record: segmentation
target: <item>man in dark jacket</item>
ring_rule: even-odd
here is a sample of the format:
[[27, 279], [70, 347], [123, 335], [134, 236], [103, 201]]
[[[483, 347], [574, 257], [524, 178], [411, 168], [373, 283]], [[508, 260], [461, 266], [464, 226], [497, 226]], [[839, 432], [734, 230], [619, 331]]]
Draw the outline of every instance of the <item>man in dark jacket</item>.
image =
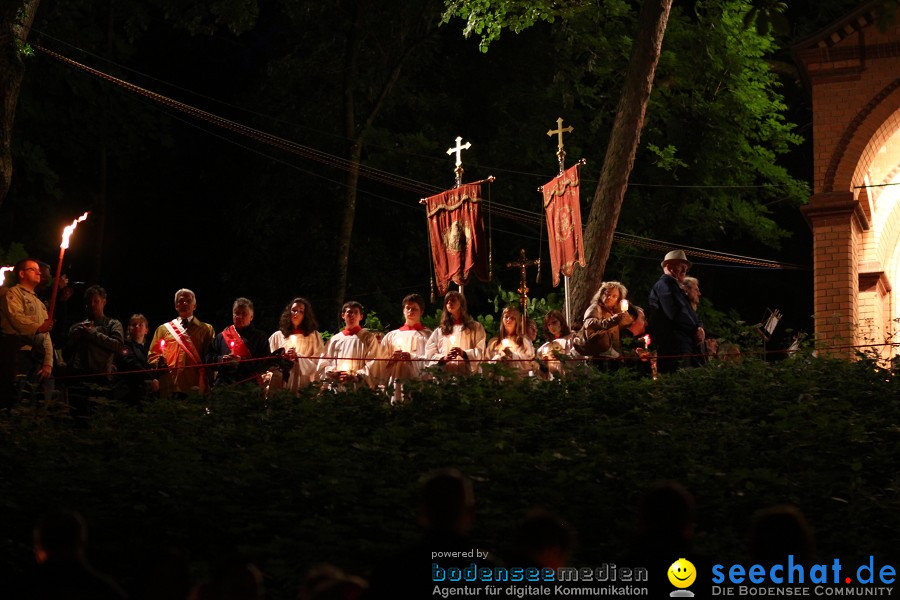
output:
[[682, 249], [667, 253], [662, 263], [663, 274], [650, 291], [648, 317], [651, 336], [658, 349], [658, 373], [671, 373], [678, 369], [690, 366], [690, 359], [696, 345], [704, 341], [705, 332], [682, 287], [682, 282], [691, 265]]

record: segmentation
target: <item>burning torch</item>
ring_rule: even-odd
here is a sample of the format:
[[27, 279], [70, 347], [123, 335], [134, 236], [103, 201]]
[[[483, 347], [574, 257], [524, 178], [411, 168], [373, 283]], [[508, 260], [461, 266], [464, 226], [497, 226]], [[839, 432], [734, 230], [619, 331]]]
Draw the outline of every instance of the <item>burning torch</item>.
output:
[[53, 284], [50, 301], [49, 312], [48, 318], [52, 320], [54, 314], [64, 256], [66, 250], [69, 246], [69, 240], [71, 235], [79, 223], [87, 219], [89, 213], [86, 212], [69, 225], [65, 227], [62, 236], [58, 265], [54, 279]]

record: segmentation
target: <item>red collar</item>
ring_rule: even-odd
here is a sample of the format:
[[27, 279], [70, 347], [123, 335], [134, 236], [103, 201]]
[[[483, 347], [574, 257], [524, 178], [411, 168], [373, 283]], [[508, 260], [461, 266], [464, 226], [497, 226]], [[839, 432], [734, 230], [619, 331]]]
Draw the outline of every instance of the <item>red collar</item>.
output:
[[401, 331], [409, 331], [411, 330], [420, 331], [424, 329], [424, 326], [420, 323], [416, 323], [412, 326], [407, 325], [409, 324], [404, 324], [403, 326], [398, 329]]
[[349, 336], [357, 334], [358, 332], [362, 330], [362, 326], [356, 326], [352, 328], [353, 329], [347, 328], [343, 329], [342, 332], [344, 335]]

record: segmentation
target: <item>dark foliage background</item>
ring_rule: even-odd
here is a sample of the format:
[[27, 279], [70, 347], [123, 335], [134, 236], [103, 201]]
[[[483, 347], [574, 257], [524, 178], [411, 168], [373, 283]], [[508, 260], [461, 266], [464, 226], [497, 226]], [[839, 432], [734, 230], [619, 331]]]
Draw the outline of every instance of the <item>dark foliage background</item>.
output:
[[[587, 157], [582, 195], [586, 212], [604, 152], [637, 17], [637, 3], [607, 0], [566, 4], [573, 14], [514, 34], [507, 32], [483, 54], [476, 39], [464, 39], [461, 19], [438, 26], [442, 2], [366, 3], [360, 30], [353, 30], [355, 2], [265, 2], [136, 0], [59, 2], [43, 0], [28, 41], [189, 104], [339, 157], [347, 157], [352, 135], [363, 134], [361, 163], [441, 189], [452, 185], [452, 162], [444, 153], [458, 134], [475, 144], [465, 157], [466, 181], [496, 175], [491, 199], [537, 213], [541, 200], [535, 189], [556, 174], [555, 141], [545, 135], [560, 115], [577, 128], [566, 140], [569, 162]], [[273, 330], [283, 304], [298, 293], [311, 298], [325, 329], [337, 327], [334, 293], [337, 230], [346, 202], [346, 171], [287, 153], [198, 121], [36, 53], [27, 62], [15, 123], [15, 177], [0, 218], [0, 255], [18, 241], [31, 253], [55, 264], [60, 228], [86, 209], [93, 215], [76, 233], [64, 267], [72, 280], [104, 284], [110, 292], [108, 312], [121, 318], [143, 311], [154, 325], [170, 317], [173, 291], [187, 285], [199, 293], [198, 316], [220, 328], [228, 324], [231, 301], [241, 294], [256, 301], [258, 325]], [[737, 0], [675, 3], [669, 22], [644, 134], [619, 226], [619, 232], [809, 265], [810, 235], [796, 207], [806, 199], [811, 166], [809, 101], [789, 57], [788, 46], [856, 5], [846, 0], [790, 3], [788, 31], [762, 34], [742, 22], [750, 4]], [[396, 322], [398, 300], [411, 291], [428, 294], [429, 268], [421, 194], [361, 178], [350, 250], [346, 294]], [[701, 260], [696, 269], [708, 300], [734, 318], [756, 322], [767, 308], [781, 307], [789, 327], [811, 331], [811, 272], [759, 270]], [[466, 289], [474, 313], [486, 313], [498, 285], [515, 290], [518, 273], [502, 268], [522, 247], [549, 263], [538, 224], [495, 218], [492, 222], [495, 282]], [[624, 281], [640, 304], [659, 271], [660, 252], [616, 244], [605, 277]], [[404, 67], [370, 125], [363, 126], [398, 55]], [[353, 43], [361, 58], [351, 79], [345, 59]], [[346, 98], [351, 98], [359, 126], [346, 130]], [[551, 292], [547, 266], [541, 284], [531, 283], [533, 296]], [[707, 188], [722, 185], [765, 187]]]

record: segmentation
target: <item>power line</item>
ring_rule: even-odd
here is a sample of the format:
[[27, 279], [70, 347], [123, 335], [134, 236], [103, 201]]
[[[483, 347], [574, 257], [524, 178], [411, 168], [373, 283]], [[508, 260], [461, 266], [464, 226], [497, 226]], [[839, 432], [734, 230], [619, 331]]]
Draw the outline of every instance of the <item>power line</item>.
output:
[[[199, 119], [287, 152], [340, 169], [350, 171], [356, 170], [362, 176], [398, 188], [421, 194], [440, 193], [441, 188], [406, 177], [357, 163], [250, 127], [200, 109], [110, 75], [40, 46], [34, 45], [35, 49], [64, 63], [144, 97]], [[624, 243], [655, 250], [665, 250], [679, 247], [688, 251], [693, 256], [760, 267], [784, 269], [807, 269], [800, 265], [737, 255], [670, 243], [627, 234], [614, 233], [614, 240]], [[486, 211], [513, 220], [532, 225], [542, 226], [541, 213], [509, 205], [492, 202], [484, 204]], [[298, 170], [309, 173], [294, 165], [290, 165]]]

